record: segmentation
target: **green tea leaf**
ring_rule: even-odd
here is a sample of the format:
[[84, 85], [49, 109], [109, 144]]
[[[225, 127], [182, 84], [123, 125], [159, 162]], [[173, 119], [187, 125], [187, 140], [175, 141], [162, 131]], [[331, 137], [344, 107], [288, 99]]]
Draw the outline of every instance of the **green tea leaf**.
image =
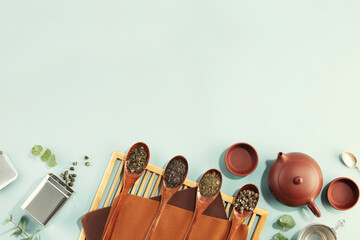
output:
[[278, 233], [273, 236], [273, 240], [288, 240], [288, 238], [287, 238], [281, 234], [279, 233]]
[[7, 232], [13, 231], [13, 230], [17, 229], [17, 226], [15, 226], [6, 231]]
[[24, 233], [25, 232], [26, 220], [24, 220], [22, 228], [22, 233]]
[[13, 215], [11, 213], [9, 220], [10, 221], [12, 221], [13, 217]]
[[20, 226], [21, 223], [23, 219], [23, 216], [22, 216], [19, 221], [17, 225]]
[[52, 154], [49, 160], [46, 162], [49, 167], [53, 167], [56, 166], [56, 158], [54, 154]]
[[48, 161], [51, 155], [51, 150], [47, 148], [40, 158], [41, 158], [41, 160], [45, 162]]
[[23, 232], [19, 229], [15, 231], [10, 235], [19, 235]]
[[277, 225], [282, 228], [284, 227], [286, 229], [292, 229], [296, 224], [294, 219], [289, 215], [284, 215], [280, 217], [277, 221]]
[[34, 145], [32, 149], [32, 154], [36, 156], [37, 156], [41, 153], [43, 149], [41, 145]]

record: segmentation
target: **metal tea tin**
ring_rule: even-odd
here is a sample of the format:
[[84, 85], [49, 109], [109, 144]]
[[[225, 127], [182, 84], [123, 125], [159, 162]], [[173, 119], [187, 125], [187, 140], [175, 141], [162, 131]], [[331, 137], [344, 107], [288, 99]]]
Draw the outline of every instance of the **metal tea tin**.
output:
[[4, 152], [0, 151], [0, 190], [5, 187], [9, 184], [17, 179], [18, 175], [17, 171], [7, 156]]
[[75, 192], [63, 182], [56, 176], [51, 173], [45, 177], [35, 190], [34, 190], [21, 207], [24, 210], [37, 221], [44, 227], [51, 219], [60, 209], [71, 196]]

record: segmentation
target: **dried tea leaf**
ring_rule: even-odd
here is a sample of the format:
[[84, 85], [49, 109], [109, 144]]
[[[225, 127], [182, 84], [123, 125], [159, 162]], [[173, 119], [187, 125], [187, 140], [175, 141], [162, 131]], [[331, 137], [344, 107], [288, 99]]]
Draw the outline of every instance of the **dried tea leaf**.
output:
[[183, 181], [185, 177], [186, 171], [186, 164], [181, 160], [183, 159], [175, 159], [169, 163], [165, 170], [164, 179], [166, 186], [171, 188], [179, 186]]
[[220, 175], [216, 172], [212, 172], [210, 173], [206, 173], [202, 178], [199, 184], [199, 186], [200, 194], [206, 197], [210, 197], [215, 195], [218, 191], [221, 185], [221, 180]]
[[144, 147], [142, 146], [134, 148], [133, 148], [129, 154], [126, 162], [126, 166], [131, 173], [141, 173], [145, 168], [147, 164], [147, 159], [148, 155]]
[[36, 156], [40, 155], [40, 153], [41, 153], [43, 149], [41, 145], [34, 145], [31, 152], [32, 152], [32, 154]]
[[51, 150], [47, 148], [40, 158], [41, 158], [41, 160], [45, 162], [48, 161], [51, 155]]
[[295, 220], [291, 217], [293, 216], [288, 215], [284, 215], [282, 216], [277, 220], [277, 224], [279, 227], [287, 229], [291, 229], [296, 225]]

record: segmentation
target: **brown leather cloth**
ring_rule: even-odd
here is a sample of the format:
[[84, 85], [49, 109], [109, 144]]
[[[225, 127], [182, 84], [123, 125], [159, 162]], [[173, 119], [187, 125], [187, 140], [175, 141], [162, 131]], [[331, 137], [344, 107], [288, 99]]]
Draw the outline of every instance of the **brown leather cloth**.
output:
[[[143, 198], [132, 195], [128, 195], [123, 206], [113, 234], [112, 240], [140, 240], [144, 239], [158, 208], [161, 197], [156, 197], [152, 199]], [[191, 222], [195, 205], [196, 188], [192, 188], [177, 192], [169, 202], [160, 220], [154, 239], [158, 240], [179, 239], [183, 239]], [[227, 220], [220, 194], [217, 199], [209, 206], [196, 224], [191, 239], [221, 240], [226, 238], [231, 226], [231, 222]], [[87, 240], [100, 240], [111, 207], [108, 207], [87, 213], [82, 220], [83, 226]], [[235, 239], [246, 240], [248, 229], [247, 225], [242, 225], [236, 235]]]

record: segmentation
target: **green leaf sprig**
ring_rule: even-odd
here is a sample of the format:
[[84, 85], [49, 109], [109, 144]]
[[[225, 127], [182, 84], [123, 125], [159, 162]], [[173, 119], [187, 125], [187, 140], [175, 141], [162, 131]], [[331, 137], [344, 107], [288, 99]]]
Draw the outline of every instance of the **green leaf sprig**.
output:
[[282, 233], [278, 233], [274, 235], [272, 239], [275, 240], [288, 240], [288, 238], [287, 238], [283, 235], [285, 230], [287, 230], [291, 229], [296, 225], [295, 221], [292, 216], [288, 215], [283, 215], [277, 220], [276, 225], [280, 228], [282, 228]]
[[17, 224], [13, 220], [13, 218], [12, 213], [9, 218], [4, 221], [7, 223], [12, 223], [14, 226], [7, 231], [5, 232], [12, 232], [11, 235], [17, 238], [19, 236], [25, 236], [25, 238], [20, 239], [23, 240], [33, 240], [38, 239], [36, 240], [41, 240], [40, 233], [39, 235], [40, 230], [35, 231], [33, 234], [27, 234], [25, 230], [27, 220], [23, 217], [21, 217]]
[[48, 163], [46, 164], [50, 167], [52, 167], [56, 166], [57, 162], [56, 163], [56, 158], [54, 154], [52, 154], [51, 150], [47, 148], [44, 149], [41, 145], [34, 145], [31, 151], [34, 156], [39, 156], [42, 161]]

